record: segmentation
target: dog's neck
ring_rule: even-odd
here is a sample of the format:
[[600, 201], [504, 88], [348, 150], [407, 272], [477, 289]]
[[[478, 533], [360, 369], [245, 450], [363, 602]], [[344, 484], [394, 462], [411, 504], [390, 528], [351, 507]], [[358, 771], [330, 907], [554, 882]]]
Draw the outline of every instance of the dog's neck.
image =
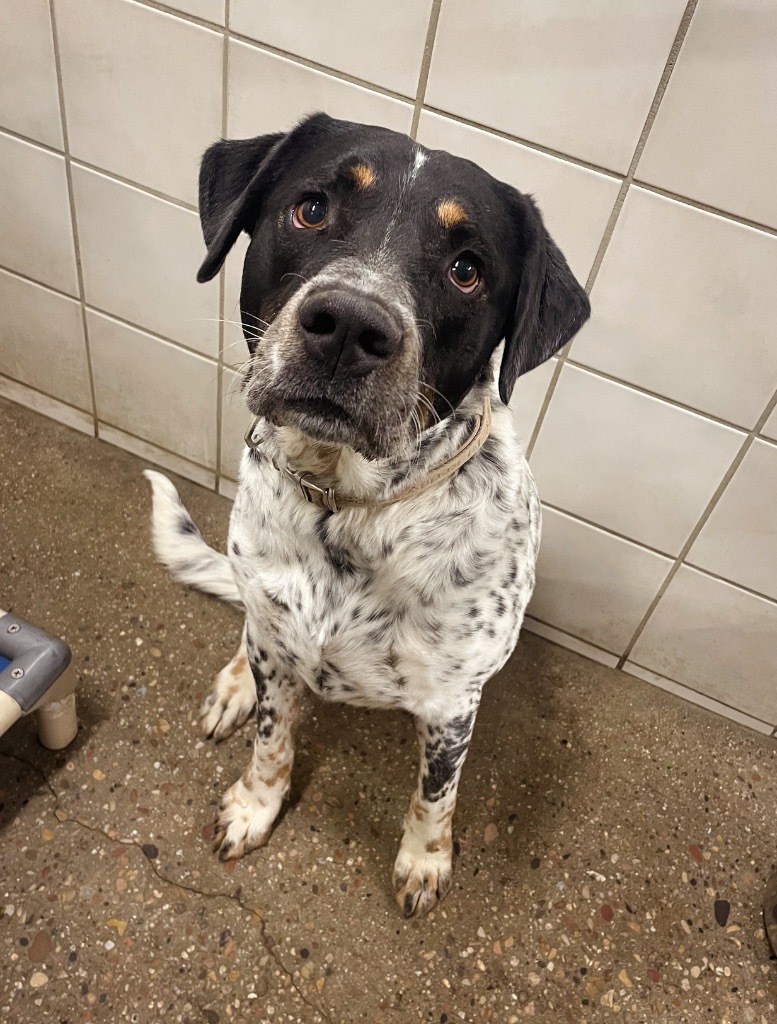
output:
[[490, 380], [482, 380], [471, 389], [452, 414], [409, 439], [395, 456], [371, 461], [349, 446], [317, 441], [292, 427], [277, 427], [264, 420], [259, 429], [261, 455], [312, 479], [318, 485], [355, 498], [380, 500], [422, 481], [426, 474], [456, 454], [471, 434], [475, 418], [482, 412], [485, 401], [493, 386]]

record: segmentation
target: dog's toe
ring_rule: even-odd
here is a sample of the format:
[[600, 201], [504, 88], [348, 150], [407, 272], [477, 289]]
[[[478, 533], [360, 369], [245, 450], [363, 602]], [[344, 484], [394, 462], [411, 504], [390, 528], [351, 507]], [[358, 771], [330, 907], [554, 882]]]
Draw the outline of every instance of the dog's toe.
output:
[[212, 849], [222, 861], [237, 859], [254, 849], [263, 846], [269, 838], [278, 809], [269, 807], [250, 793], [242, 780], [238, 780], [223, 796], [214, 828]]
[[450, 857], [440, 853], [427, 854], [421, 858], [410, 856], [401, 849], [394, 866], [393, 883], [397, 903], [405, 918], [420, 917], [429, 912], [450, 890], [452, 883], [452, 870]]
[[250, 673], [236, 677], [229, 669], [224, 669], [217, 677], [210, 692], [205, 699], [200, 710], [200, 730], [206, 738], [218, 741], [225, 739], [234, 733], [250, 716], [256, 704], [256, 695], [254, 681]]

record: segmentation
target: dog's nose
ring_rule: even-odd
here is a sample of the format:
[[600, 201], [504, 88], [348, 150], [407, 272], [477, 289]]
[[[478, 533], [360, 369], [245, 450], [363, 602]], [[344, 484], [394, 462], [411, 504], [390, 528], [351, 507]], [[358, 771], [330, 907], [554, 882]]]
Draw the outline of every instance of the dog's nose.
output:
[[333, 374], [339, 368], [354, 376], [364, 376], [391, 360], [400, 350], [403, 334], [401, 326], [386, 309], [370, 298], [345, 289], [335, 289], [311, 294], [302, 302], [298, 314], [300, 328], [306, 350], [311, 357], [323, 365]]

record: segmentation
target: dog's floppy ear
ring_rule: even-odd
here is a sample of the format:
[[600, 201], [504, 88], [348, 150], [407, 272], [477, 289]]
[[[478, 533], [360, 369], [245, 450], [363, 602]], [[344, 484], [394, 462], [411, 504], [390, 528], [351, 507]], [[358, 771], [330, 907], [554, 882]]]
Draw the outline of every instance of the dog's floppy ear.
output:
[[520, 234], [523, 240], [519, 288], [515, 308], [506, 325], [504, 350], [499, 377], [499, 392], [503, 402], [508, 403], [518, 377], [534, 368], [549, 358], [574, 336], [590, 315], [590, 305], [587, 295], [572, 273], [564, 257], [547, 232], [538, 209], [531, 199], [511, 189]]
[[211, 280], [218, 272], [244, 226], [250, 199], [251, 188], [263, 164], [274, 149], [285, 137], [282, 132], [243, 140], [221, 140], [210, 146], [203, 156], [199, 177], [199, 211], [203, 234], [208, 251], [205, 259], [197, 275], [197, 280], [201, 283]]
[[242, 140], [221, 140], [209, 147], [202, 160], [199, 178], [199, 213], [204, 237], [208, 251], [196, 279], [201, 283], [211, 280], [218, 272], [241, 231], [252, 227], [260, 208], [263, 194], [277, 181], [292, 160], [309, 148], [318, 145], [323, 137], [334, 130], [335, 122], [325, 114], [313, 114], [287, 133], [275, 133]]

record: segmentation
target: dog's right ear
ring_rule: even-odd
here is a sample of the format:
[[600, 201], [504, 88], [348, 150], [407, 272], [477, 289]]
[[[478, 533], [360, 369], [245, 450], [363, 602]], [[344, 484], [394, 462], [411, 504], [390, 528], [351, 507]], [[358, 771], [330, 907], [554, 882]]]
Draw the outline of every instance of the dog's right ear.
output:
[[212, 279], [219, 271], [229, 251], [248, 222], [246, 218], [254, 191], [253, 186], [263, 165], [286, 136], [281, 132], [243, 140], [221, 140], [210, 146], [202, 159], [199, 177], [199, 211], [203, 234], [208, 251], [205, 259], [197, 274], [198, 282], [203, 283]]

